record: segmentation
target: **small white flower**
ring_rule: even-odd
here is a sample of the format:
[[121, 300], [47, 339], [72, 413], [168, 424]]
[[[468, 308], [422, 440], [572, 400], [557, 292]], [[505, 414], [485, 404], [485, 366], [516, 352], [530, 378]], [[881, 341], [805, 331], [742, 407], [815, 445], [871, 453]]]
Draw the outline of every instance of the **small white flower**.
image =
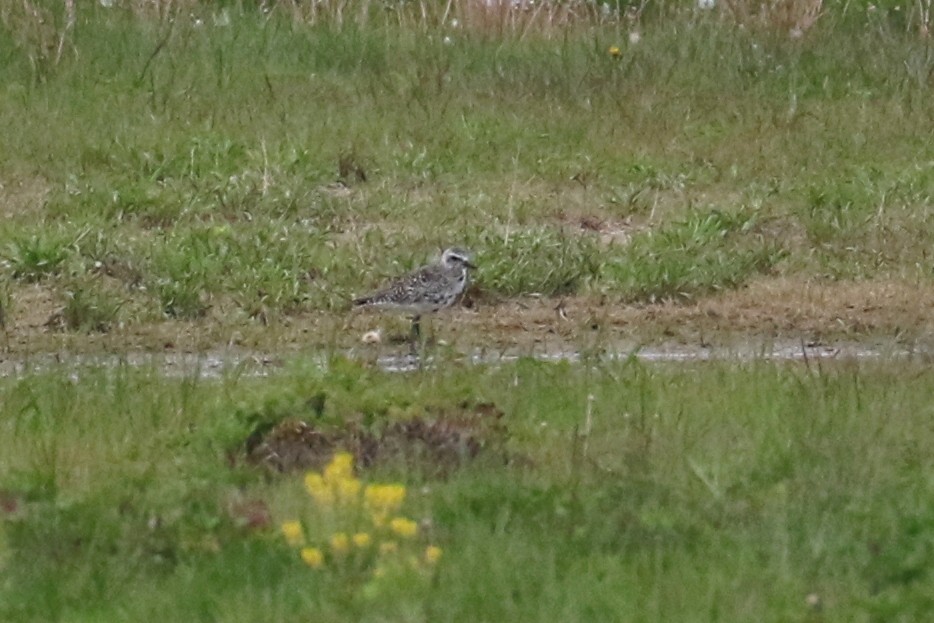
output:
[[455, 29], [459, 27], [459, 21], [457, 18], [453, 18], [450, 22], [450, 26]]
[[443, 40], [443, 44], [446, 45], [452, 45], [453, 41], [451, 37], [449, 36], [444, 36]]
[[631, 31], [629, 34], [629, 43], [635, 45], [641, 41], [641, 34], [637, 31]]
[[107, 8], [109, 8], [113, 7], [114, 1], [115, 0], [99, 0], [100, 7], [101, 6]]

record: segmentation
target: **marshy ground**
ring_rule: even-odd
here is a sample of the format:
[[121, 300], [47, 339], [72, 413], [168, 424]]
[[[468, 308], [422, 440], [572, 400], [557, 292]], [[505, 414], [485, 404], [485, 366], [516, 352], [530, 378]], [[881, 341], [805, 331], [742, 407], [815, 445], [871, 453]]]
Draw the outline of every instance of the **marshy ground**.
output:
[[[831, 347], [862, 345], [866, 352], [905, 351], [930, 352], [934, 344], [934, 286], [895, 280], [874, 279], [856, 282], [814, 281], [780, 277], [755, 279], [737, 289], [707, 296], [690, 304], [676, 302], [626, 303], [607, 296], [514, 297], [498, 302], [468, 296], [462, 305], [425, 319], [430, 342], [467, 355], [479, 352], [536, 356], [576, 355], [599, 347], [608, 352], [675, 347], [684, 353], [704, 353], [711, 347], [749, 352], [773, 346], [799, 343]], [[221, 318], [192, 321], [171, 320], [112, 328], [102, 332], [70, 332], [55, 326], [62, 309], [41, 286], [21, 289], [21, 297], [7, 321], [16, 329], [7, 331], [5, 357], [11, 363], [48, 353], [93, 355], [229, 353], [231, 360], [252, 354], [277, 358], [338, 352], [364, 357], [400, 355], [407, 353], [408, 321], [404, 316], [368, 312], [298, 313], [270, 324], [230, 323]], [[365, 343], [365, 334], [378, 331], [379, 343]]]
[[[403, 621], [826, 621], [923, 620], [932, 610], [934, 479], [931, 352], [934, 347], [934, 62], [926, 4], [700, 3], [494, 5], [456, 0], [447, 4], [122, 2], [76, 3], [47, 1], [0, 6], [0, 312], [0, 620]], [[387, 372], [409, 328], [405, 318], [349, 310], [352, 298], [456, 243], [474, 251], [478, 268], [462, 305], [427, 318], [427, 365]], [[399, 517], [361, 516], [361, 509], [382, 495]], [[343, 451], [354, 463], [329, 480], [327, 469]], [[363, 344], [361, 336], [378, 328], [380, 343]]]

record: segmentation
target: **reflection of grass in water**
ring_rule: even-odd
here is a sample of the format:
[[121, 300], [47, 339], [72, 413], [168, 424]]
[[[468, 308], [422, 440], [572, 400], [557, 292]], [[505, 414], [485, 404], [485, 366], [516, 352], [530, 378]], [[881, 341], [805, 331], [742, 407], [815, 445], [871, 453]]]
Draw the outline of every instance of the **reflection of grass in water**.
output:
[[[732, 621], [750, 615], [758, 621], [806, 611], [805, 597], [814, 593], [844, 619], [929, 611], [926, 577], [934, 556], [925, 449], [931, 445], [930, 369], [910, 362], [793, 364], [712, 362], [678, 366], [592, 360], [588, 367], [523, 361], [494, 368], [449, 366], [414, 374], [387, 374], [335, 359], [323, 370], [292, 365], [276, 376], [258, 379], [229, 376], [218, 382], [168, 378], [130, 368], [56, 370], [3, 380], [0, 554], [5, 580], [0, 589], [0, 619], [21, 621], [49, 620], [62, 611], [83, 619], [141, 618], [156, 609], [172, 620], [284, 620], [327, 612], [339, 619], [410, 614], [453, 620], [544, 618], [559, 609], [568, 620], [617, 618], [653, 610], [666, 620], [683, 620], [714, 608]], [[404, 483], [409, 493], [406, 512], [445, 551], [431, 585], [400, 583], [376, 603], [350, 598], [344, 576], [307, 570], [277, 534], [281, 522], [297, 515], [306, 495], [301, 475], [276, 477], [243, 463], [243, 442], [261, 417], [280, 413], [337, 428], [346, 423], [373, 428], [457, 409], [466, 402], [501, 408], [512, 462], [483, 460], [483, 452], [441, 480], [426, 480], [400, 463], [361, 473], [370, 481]]]

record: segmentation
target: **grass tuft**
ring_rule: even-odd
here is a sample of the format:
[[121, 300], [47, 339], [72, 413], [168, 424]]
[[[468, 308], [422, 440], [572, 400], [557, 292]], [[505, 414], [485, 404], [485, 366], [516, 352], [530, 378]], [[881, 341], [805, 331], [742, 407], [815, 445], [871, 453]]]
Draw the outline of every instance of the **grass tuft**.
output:
[[118, 293], [112, 292], [106, 293], [100, 290], [89, 280], [77, 280], [66, 292], [66, 299], [64, 307], [61, 313], [64, 326], [67, 330], [86, 332], [106, 332], [110, 330], [117, 320], [123, 303]]
[[501, 296], [536, 294], [547, 296], [568, 294], [577, 292], [597, 277], [600, 267], [600, 249], [596, 242], [587, 237], [569, 235], [558, 230], [542, 228], [534, 230], [519, 230], [508, 235], [485, 235], [475, 245], [483, 250], [478, 262], [481, 268], [477, 278], [484, 289]]
[[7, 254], [7, 259], [11, 266], [13, 278], [29, 282], [35, 282], [50, 276], [58, 275], [66, 261], [71, 255], [71, 247], [74, 241], [60, 233], [47, 230], [40, 233], [16, 238], [9, 243]]
[[755, 232], [755, 214], [748, 211], [732, 213], [698, 210], [689, 214], [684, 220], [634, 236], [631, 243], [617, 256], [608, 261], [604, 270], [605, 277], [623, 292], [624, 298], [634, 301], [683, 300], [693, 299], [720, 290], [736, 288], [752, 277], [770, 271], [787, 253], [777, 242], [765, 239]]

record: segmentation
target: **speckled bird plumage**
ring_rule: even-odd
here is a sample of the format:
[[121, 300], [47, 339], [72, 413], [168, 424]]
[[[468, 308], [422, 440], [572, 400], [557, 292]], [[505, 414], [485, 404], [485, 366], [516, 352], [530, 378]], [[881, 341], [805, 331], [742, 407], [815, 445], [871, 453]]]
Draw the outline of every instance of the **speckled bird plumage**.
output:
[[424, 313], [435, 312], [452, 305], [468, 286], [468, 269], [474, 267], [470, 262], [471, 254], [463, 249], [453, 247], [445, 250], [438, 261], [424, 266], [389, 283], [385, 288], [354, 300], [355, 306], [389, 309], [411, 314], [416, 318]]

